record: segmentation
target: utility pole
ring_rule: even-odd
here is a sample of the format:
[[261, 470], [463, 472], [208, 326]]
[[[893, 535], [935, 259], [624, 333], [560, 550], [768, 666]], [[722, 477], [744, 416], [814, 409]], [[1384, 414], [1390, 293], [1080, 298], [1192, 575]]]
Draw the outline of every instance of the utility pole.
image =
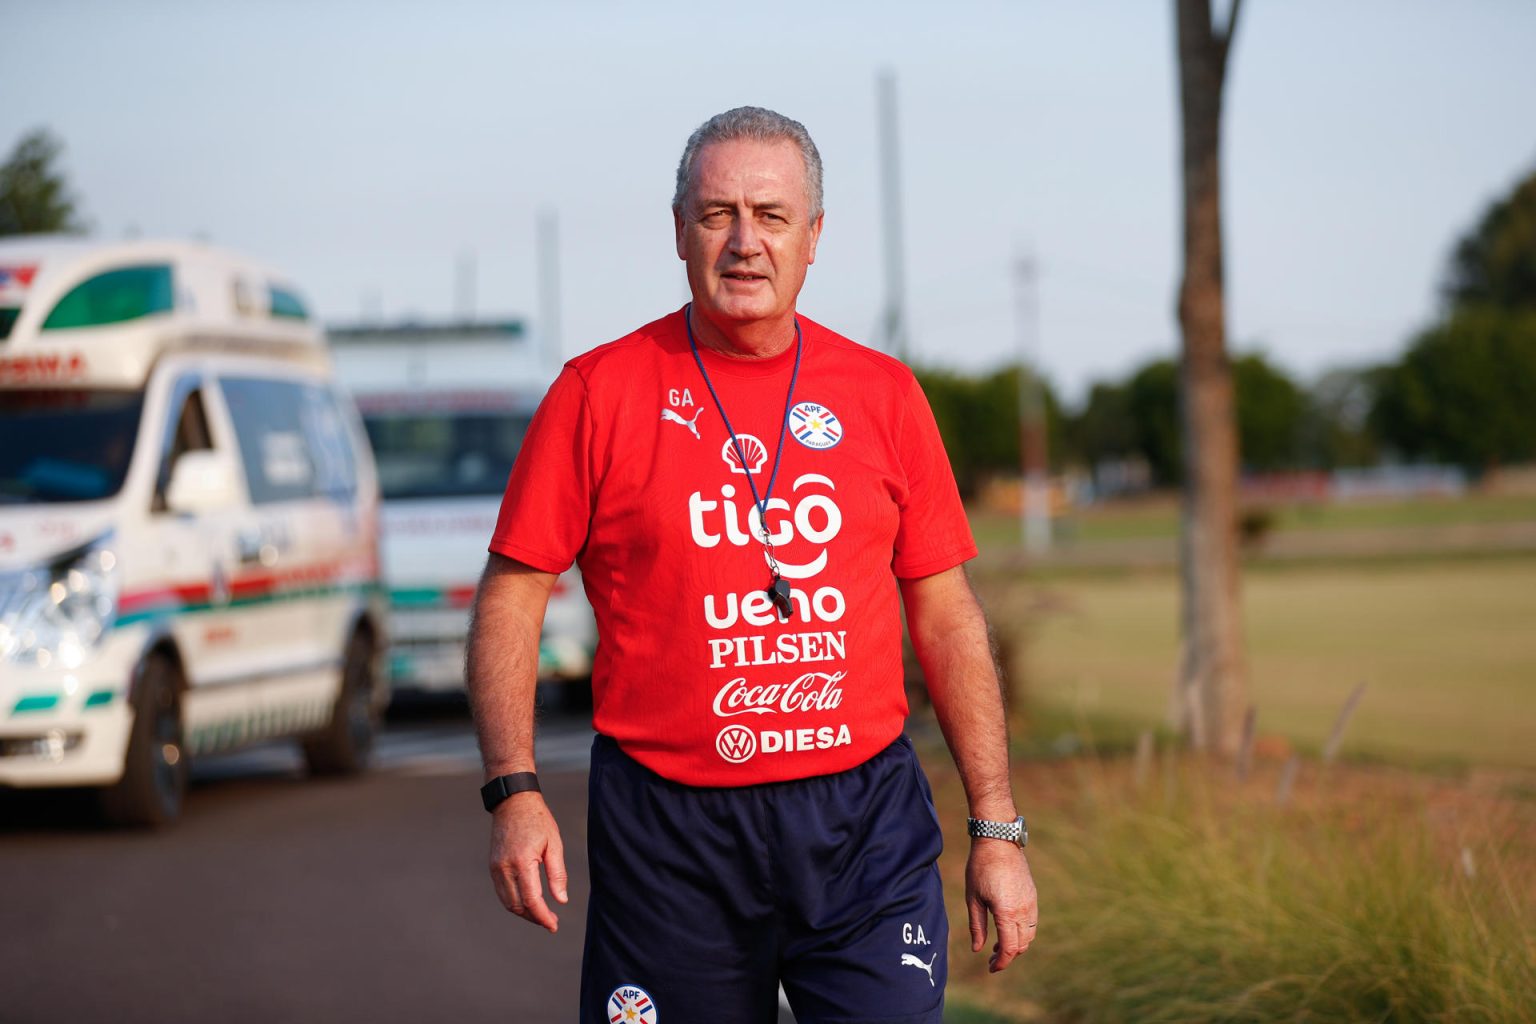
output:
[[884, 254], [886, 294], [881, 326], [881, 333], [885, 350], [906, 362], [908, 356], [908, 336], [905, 311], [905, 292], [897, 105], [894, 72], [885, 69], [878, 76], [878, 95], [881, 179], [884, 221]]
[[536, 240], [542, 349], [541, 356], [547, 367], [556, 368], [562, 364], [561, 354], [562, 348], [560, 313], [559, 240], [557, 211], [552, 207], [543, 207], [538, 216], [536, 226]]
[[465, 248], [459, 255], [456, 276], [456, 315], [461, 322], [470, 323], [475, 317], [477, 265], [474, 249]]
[[1036, 262], [1032, 253], [1017, 250], [1013, 263], [1016, 305], [1016, 326], [1019, 348], [1018, 392], [1022, 486], [1020, 514], [1021, 537], [1026, 551], [1032, 555], [1041, 555], [1050, 547], [1049, 471], [1046, 426], [1042, 379], [1039, 364], [1039, 322]]

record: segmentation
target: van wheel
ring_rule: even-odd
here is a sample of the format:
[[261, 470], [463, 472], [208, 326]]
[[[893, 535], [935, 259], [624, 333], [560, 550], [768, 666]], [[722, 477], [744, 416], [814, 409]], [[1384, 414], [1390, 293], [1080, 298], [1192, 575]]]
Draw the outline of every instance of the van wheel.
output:
[[188, 782], [188, 763], [184, 746], [179, 679], [175, 664], [163, 654], [151, 654], [143, 664], [135, 691], [133, 719], [122, 779], [99, 792], [101, 809], [104, 819], [118, 825], [155, 826], [173, 823], [181, 814]]
[[303, 741], [303, 752], [311, 775], [350, 775], [366, 770], [370, 759], [379, 720], [374, 704], [374, 663], [372, 643], [365, 634], [355, 633], [348, 644], [343, 669], [341, 685], [329, 722], [323, 732]]

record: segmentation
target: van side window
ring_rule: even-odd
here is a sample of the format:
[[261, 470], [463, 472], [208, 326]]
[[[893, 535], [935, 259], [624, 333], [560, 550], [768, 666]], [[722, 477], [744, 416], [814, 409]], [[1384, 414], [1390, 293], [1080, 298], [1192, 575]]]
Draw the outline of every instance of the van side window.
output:
[[333, 390], [309, 383], [303, 387], [305, 399], [302, 416], [303, 424], [314, 462], [314, 495], [335, 499], [351, 499], [357, 491], [356, 461], [353, 446], [354, 434]]
[[186, 395], [175, 421], [175, 427], [166, 438], [152, 503], [152, 512], [163, 512], [167, 510], [165, 496], [176, 461], [186, 452], [201, 450], [211, 450], [213, 446], [200, 390], [192, 390]]
[[276, 379], [229, 377], [220, 380], [238, 439], [252, 501], [257, 504], [317, 497], [339, 500], [350, 499], [356, 492], [356, 464], [351, 431], [332, 391], [315, 383]]
[[292, 290], [275, 285], [269, 285], [268, 291], [269, 303], [269, 312], [272, 317], [305, 320], [309, 319], [308, 311], [302, 299]]
[[42, 327], [44, 331], [112, 324], [170, 311], [174, 308], [174, 297], [172, 267], [163, 263], [114, 269], [92, 277], [77, 285], [62, 297], [49, 313]]

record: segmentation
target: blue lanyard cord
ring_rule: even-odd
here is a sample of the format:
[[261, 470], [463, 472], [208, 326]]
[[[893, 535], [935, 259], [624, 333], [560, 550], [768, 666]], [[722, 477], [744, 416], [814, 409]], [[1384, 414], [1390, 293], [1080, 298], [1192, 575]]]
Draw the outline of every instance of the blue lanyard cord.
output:
[[780, 465], [789, 416], [793, 406], [793, 395], [801, 357], [801, 333], [797, 316], [794, 321], [796, 350], [791, 379], [787, 395], [778, 443], [768, 485], [763, 495], [759, 496], [742, 446], [728, 418], [721, 401], [713, 386], [703, 362], [691, 328], [691, 303], [685, 309], [685, 321], [691, 352], [715, 404], [729, 433], [734, 449], [743, 468], [755, 502], [758, 508], [764, 534], [768, 534], [767, 519], [767, 504], [772, 492]]

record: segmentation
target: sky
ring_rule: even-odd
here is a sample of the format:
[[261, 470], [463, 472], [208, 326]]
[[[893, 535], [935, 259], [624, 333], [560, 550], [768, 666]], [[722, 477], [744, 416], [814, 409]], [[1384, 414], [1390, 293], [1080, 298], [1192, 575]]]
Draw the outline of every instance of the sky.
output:
[[[897, 80], [910, 361], [980, 372], [1013, 360], [1031, 335], [1044, 373], [1068, 399], [1178, 348], [1174, 304], [1181, 248], [1178, 109], [1172, 0], [878, 3], [784, 0], [770, 5], [586, 2], [180, 2], [0, 0], [0, 151], [40, 125], [64, 140], [63, 168], [97, 237], [201, 237], [283, 268], [327, 321], [448, 317], [462, 310], [461, 268], [472, 253], [475, 315], [538, 317], [537, 219], [548, 210], [559, 222], [560, 344], [567, 357], [624, 334], [687, 300], [669, 209], [675, 165], [687, 135], [711, 114], [742, 104], [768, 106], [805, 123], [826, 164], [826, 226], [799, 310], [856, 340], [873, 341], [885, 294], [875, 81], [887, 69]], [[1303, 380], [1337, 367], [1393, 359], [1439, 312], [1438, 285], [1453, 242], [1536, 164], [1536, 5], [1526, 0], [1245, 0], [1228, 74], [1223, 153], [1229, 338], [1235, 351], [1260, 351]], [[1015, 257], [1026, 252], [1037, 264], [1035, 329], [1021, 328]]]

